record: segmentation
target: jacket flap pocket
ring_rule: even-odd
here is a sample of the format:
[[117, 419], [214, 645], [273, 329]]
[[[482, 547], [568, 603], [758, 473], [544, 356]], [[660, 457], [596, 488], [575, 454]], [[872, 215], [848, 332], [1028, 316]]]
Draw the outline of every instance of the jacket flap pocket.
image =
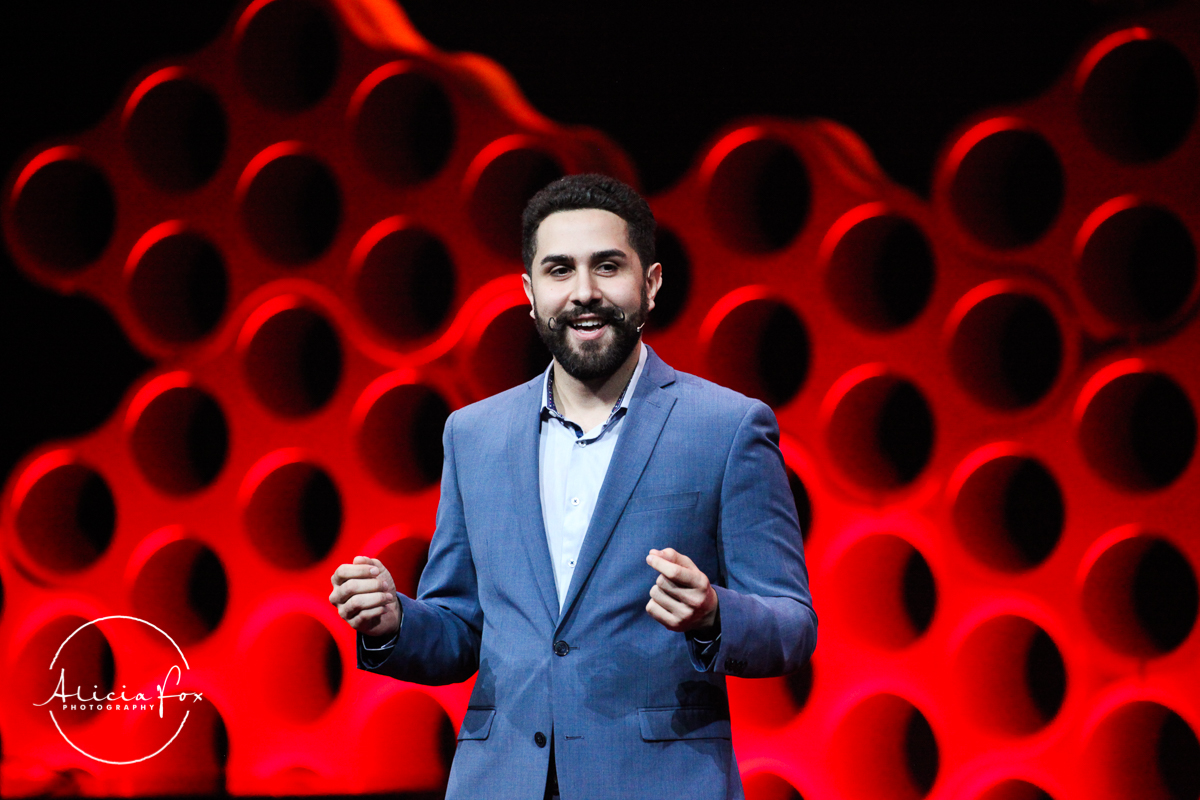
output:
[[626, 512], [631, 514], [652, 511], [676, 508], [693, 508], [697, 503], [700, 494], [697, 490], [693, 492], [683, 492], [644, 496], [633, 496], [629, 501]]
[[468, 708], [464, 716], [457, 738], [459, 740], [482, 740], [488, 737], [495, 713], [495, 708]]
[[707, 738], [732, 738], [728, 711], [724, 708], [699, 706], [694, 707], [652, 708], [639, 709], [639, 720], [642, 738], [647, 741], [654, 741]]

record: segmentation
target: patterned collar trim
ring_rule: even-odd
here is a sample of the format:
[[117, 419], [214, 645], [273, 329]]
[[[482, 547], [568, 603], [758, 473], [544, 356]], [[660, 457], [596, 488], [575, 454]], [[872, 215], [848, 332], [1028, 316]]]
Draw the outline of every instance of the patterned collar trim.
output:
[[582, 440], [585, 433], [579, 425], [567, 419], [557, 410], [553, 394], [554, 378], [553, 361], [548, 369], [545, 400], [541, 412], [542, 420], [552, 417], [574, 432], [577, 439], [581, 439], [581, 444], [586, 444], [600, 439], [616, 422], [624, 416], [628, 409], [623, 403], [625, 396], [637, 370], [636, 366], [611, 411], [605, 423], [596, 436]]

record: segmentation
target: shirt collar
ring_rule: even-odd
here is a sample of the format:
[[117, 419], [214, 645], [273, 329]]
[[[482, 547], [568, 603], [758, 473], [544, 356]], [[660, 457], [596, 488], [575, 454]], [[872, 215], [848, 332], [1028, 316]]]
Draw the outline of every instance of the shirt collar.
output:
[[[631, 399], [646, 362], [647, 351], [644, 342], [639, 342], [639, 357], [634, 371], [601, 430], [594, 439], [600, 438], [613, 424], [618, 419], [626, 413]], [[585, 433], [579, 426], [563, 417], [554, 404], [552, 391], [554, 363], [552, 359], [543, 376], [543, 402], [540, 412], [543, 419], [553, 417], [574, 431], [577, 438], [581, 438]]]

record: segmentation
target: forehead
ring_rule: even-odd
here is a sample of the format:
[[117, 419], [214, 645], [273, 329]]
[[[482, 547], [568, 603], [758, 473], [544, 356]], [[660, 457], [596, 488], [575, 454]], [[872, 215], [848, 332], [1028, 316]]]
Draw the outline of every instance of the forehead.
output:
[[633, 256], [628, 240], [627, 225], [624, 219], [609, 211], [598, 209], [579, 209], [552, 213], [541, 222], [537, 230], [537, 251], [534, 262], [549, 253], [577, 255], [612, 249], [620, 249]]

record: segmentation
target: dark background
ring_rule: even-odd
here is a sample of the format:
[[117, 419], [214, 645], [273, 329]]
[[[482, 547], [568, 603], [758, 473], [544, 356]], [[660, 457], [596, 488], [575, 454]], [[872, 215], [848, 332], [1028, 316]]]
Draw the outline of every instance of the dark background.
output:
[[[403, 4], [416, 28], [442, 50], [483, 52], [509, 70], [534, 106], [556, 121], [600, 127], [631, 155], [650, 194], [666, 188], [681, 176], [704, 141], [729, 120], [752, 114], [834, 118], [864, 138], [888, 174], [899, 183], [926, 194], [935, 156], [953, 127], [973, 112], [1037, 95], [1057, 79], [1089, 38], [1141, 4], [1106, 4], [1076, 0], [897, 3], [892, 0], [844, 0], [822, 3], [654, 3], [624, 4], [413, 0]], [[3, 126], [0, 157], [9, 176], [37, 142], [86, 130], [112, 107], [135, 72], [149, 63], [194, 52], [217, 36], [239, 4], [230, 0], [29, 0], [0, 3]], [[6, 475], [21, 456], [46, 439], [75, 436], [106, 420], [131, 382], [148, 367], [101, 305], [80, 297], [64, 297], [34, 285], [17, 272], [6, 250], [0, 263], [0, 369], [4, 423], [0, 430], [0, 474]]]

